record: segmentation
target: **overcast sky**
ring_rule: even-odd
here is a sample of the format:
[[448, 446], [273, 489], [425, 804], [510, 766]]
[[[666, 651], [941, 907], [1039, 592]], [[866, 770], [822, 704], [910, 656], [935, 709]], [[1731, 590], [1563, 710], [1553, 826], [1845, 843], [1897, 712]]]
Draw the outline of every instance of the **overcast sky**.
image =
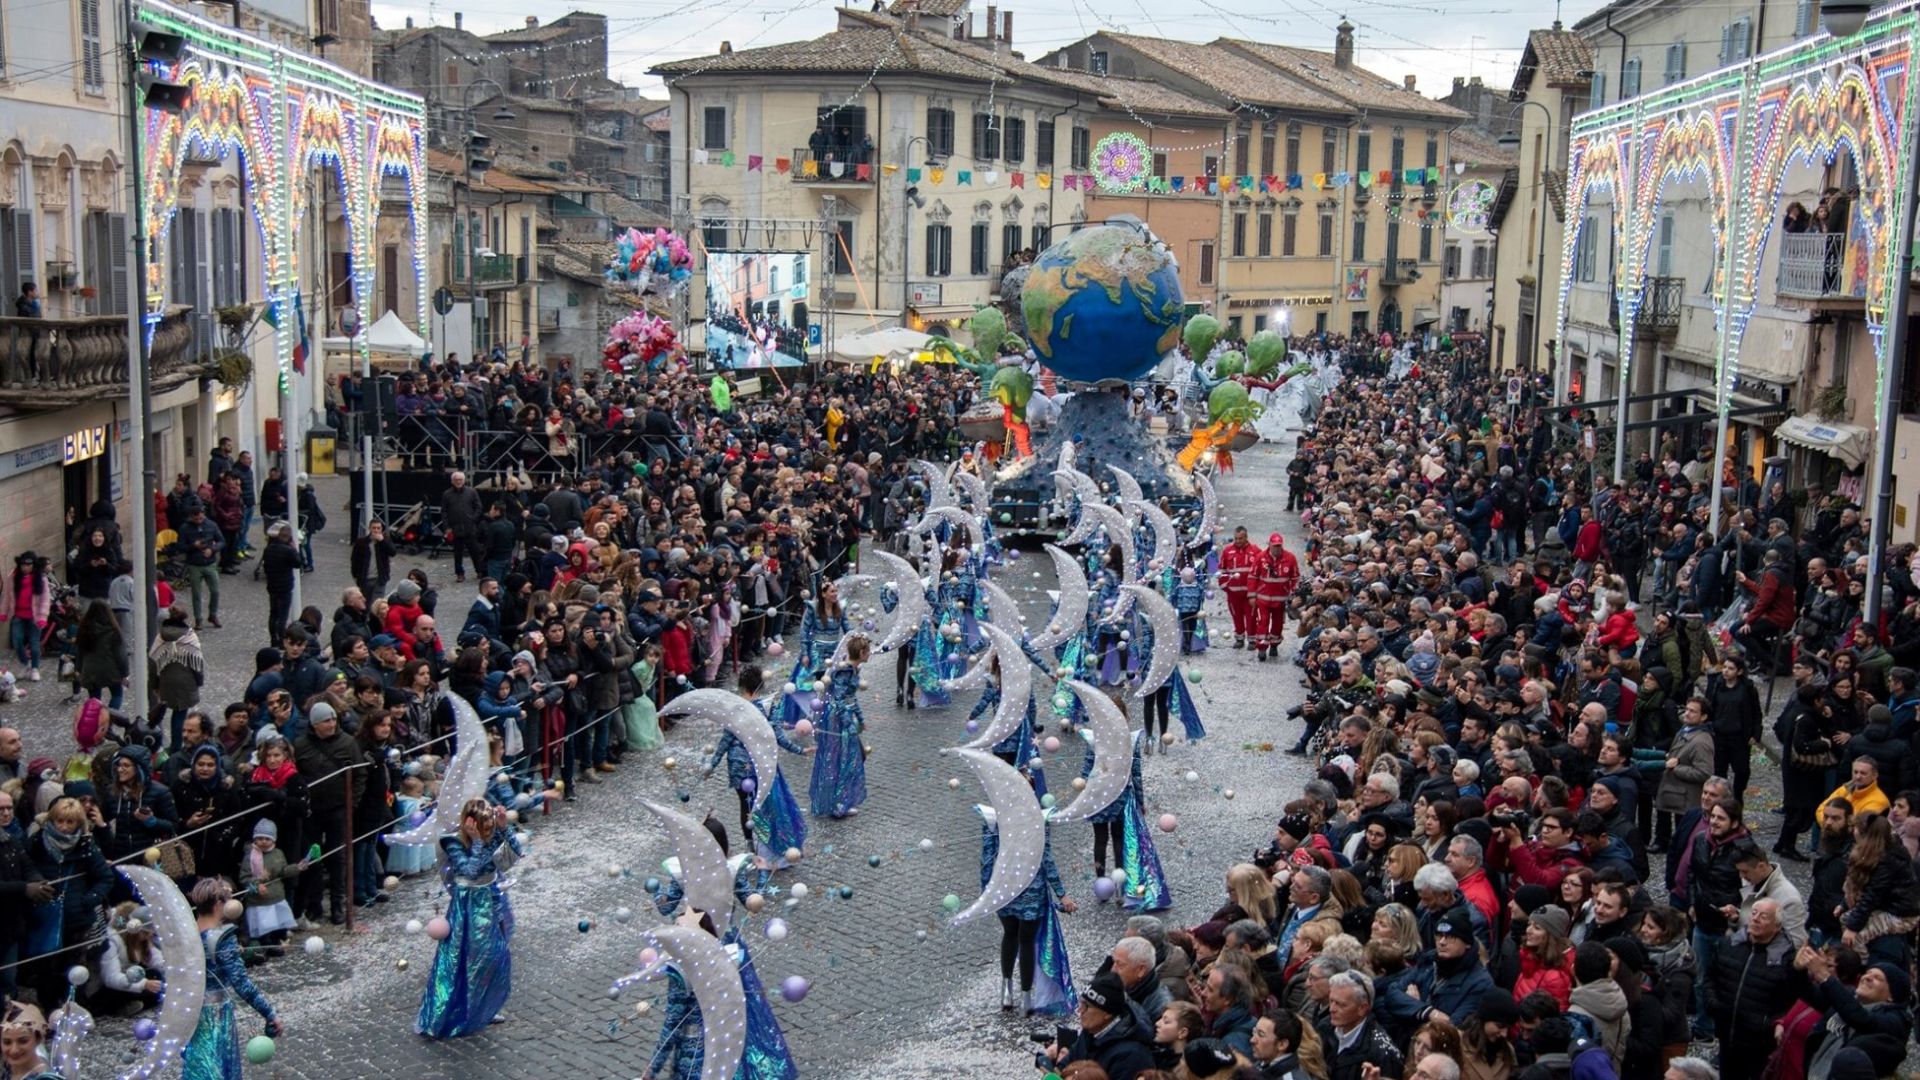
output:
[[[1250, 5], [1223, 0], [1014, 0], [999, 6], [1014, 10], [1014, 46], [1030, 58], [1103, 29], [1201, 42], [1225, 35], [1331, 51], [1335, 27], [1343, 16], [1356, 26], [1357, 63], [1388, 78], [1416, 75], [1419, 89], [1430, 96], [1444, 95], [1454, 76], [1476, 76], [1501, 86], [1510, 82], [1529, 28], [1549, 26], [1557, 9], [1546, 0], [1350, 0], [1328, 7], [1306, 0], [1276, 0]], [[660, 82], [644, 74], [656, 62], [713, 54], [724, 39], [743, 49], [814, 37], [830, 31], [835, 21], [832, 4], [818, 0], [622, 0], [579, 7], [609, 17], [609, 63], [612, 77], [664, 97]], [[373, 13], [383, 28], [398, 28], [410, 15], [417, 25], [452, 25], [454, 11], [463, 12], [465, 28], [483, 34], [523, 26], [527, 5], [499, 0], [441, 0], [395, 3], [374, 1]], [[1560, 16], [1568, 25], [1603, 5], [1600, 0], [1568, 0]], [[974, 0], [977, 18], [984, 18], [985, 0]], [[548, 18], [569, 8], [543, 6]], [[1260, 14], [1241, 14], [1249, 6]]]

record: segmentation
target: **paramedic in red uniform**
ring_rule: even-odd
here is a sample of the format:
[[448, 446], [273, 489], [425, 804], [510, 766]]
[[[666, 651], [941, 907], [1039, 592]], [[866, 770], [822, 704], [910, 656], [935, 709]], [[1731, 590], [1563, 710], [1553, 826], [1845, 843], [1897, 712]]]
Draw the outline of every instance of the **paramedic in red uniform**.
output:
[[1258, 548], [1251, 544], [1245, 526], [1235, 528], [1233, 540], [1223, 548], [1219, 558], [1219, 573], [1221, 585], [1226, 597], [1234, 629], [1234, 649], [1244, 648], [1253, 630], [1252, 606], [1250, 598], [1254, 570], [1262, 557]]
[[1253, 572], [1252, 591], [1252, 632], [1259, 660], [1266, 660], [1270, 652], [1277, 656], [1284, 626], [1286, 602], [1298, 585], [1300, 574], [1297, 560], [1293, 554], [1284, 550], [1282, 534], [1275, 532], [1269, 536], [1267, 549], [1259, 556]]

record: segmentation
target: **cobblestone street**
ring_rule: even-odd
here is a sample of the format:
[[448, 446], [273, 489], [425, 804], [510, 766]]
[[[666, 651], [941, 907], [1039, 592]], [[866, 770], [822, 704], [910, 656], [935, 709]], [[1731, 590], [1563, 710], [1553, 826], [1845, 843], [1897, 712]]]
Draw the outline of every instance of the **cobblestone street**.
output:
[[[720, 777], [701, 780], [697, 762], [716, 734], [690, 722], [678, 728], [661, 754], [634, 758], [601, 785], [582, 788], [578, 803], [533, 823], [535, 842], [511, 892], [518, 919], [510, 1020], [480, 1036], [436, 1045], [411, 1033], [434, 942], [403, 927], [441, 912], [431, 875], [411, 877], [352, 934], [325, 927], [325, 955], [296, 954], [254, 971], [288, 1025], [269, 1075], [291, 1078], [391, 1076], [639, 1077], [654, 1049], [658, 1014], [636, 1016], [635, 1001], [663, 999], [659, 983], [609, 999], [609, 983], [633, 969], [643, 927], [655, 921], [642, 884], [668, 852], [637, 799], [687, 797], [689, 810], [733, 821], [733, 802]], [[978, 885], [976, 787], [969, 778], [954, 790], [945, 781], [960, 773], [938, 750], [956, 743], [971, 694], [943, 710], [904, 712], [892, 704], [892, 662], [884, 659], [867, 671], [871, 798], [863, 814], [837, 823], [811, 819], [807, 859], [779, 877], [779, 913], [793, 928], [785, 942], [767, 941], [761, 930], [774, 909], [749, 919], [752, 949], [767, 985], [799, 973], [814, 984], [804, 1001], [775, 1003], [804, 1077], [1029, 1076], [1030, 1032], [1052, 1024], [1008, 1018], [997, 1009], [997, 925], [988, 920], [946, 930], [939, 900], [949, 892], [971, 898]], [[1167, 919], [1181, 926], [1201, 921], [1222, 901], [1224, 869], [1268, 840], [1278, 808], [1308, 778], [1305, 763], [1279, 751], [1297, 732], [1284, 713], [1302, 697], [1297, 668], [1219, 647], [1187, 664], [1209, 733], [1204, 741], [1145, 759], [1149, 817], [1171, 811], [1181, 824], [1157, 840], [1176, 902]], [[223, 579], [225, 629], [205, 631], [210, 671], [203, 701], [215, 707], [239, 698], [264, 635], [265, 590], [244, 573]], [[1069, 951], [1083, 983], [1123, 929], [1124, 911], [1091, 898], [1091, 829], [1077, 824], [1055, 834], [1056, 859], [1080, 912], [1066, 918]], [[1219, 484], [1226, 526], [1246, 524], [1257, 537], [1278, 528], [1299, 548], [1298, 518], [1281, 510], [1286, 452], [1263, 446], [1245, 454]], [[29, 755], [63, 756], [71, 744], [63, 688], [43, 681], [5, 715], [23, 730]], [[330, 613], [346, 580], [344, 537], [322, 535], [304, 600]], [[1043, 562], [1029, 553], [997, 576], [1035, 616], [1044, 618], [1051, 579], [1036, 579]], [[453, 585], [447, 561], [408, 560], [426, 566], [439, 587], [442, 624], [456, 627], [472, 596], [472, 585]], [[104, 1018], [87, 1054], [104, 1071], [134, 1046], [127, 1021]], [[1752, 819], [1768, 837], [1777, 829], [1778, 773], [1771, 766], [1755, 769]], [[1217, 599], [1209, 617], [1217, 632], [1231, 625]], [[792, 783], [804, 787], [803, 762], [787, 758]], [[323, 494], [331, 506], [345, 495], [337, 480]], [[1049, 768], [1074, 776], [1078, 758]], [[811, 894], [795, 902], [789, 892], [803, 881]], [[635, 913], [625, 925], [613, 916], [624, 905]]]

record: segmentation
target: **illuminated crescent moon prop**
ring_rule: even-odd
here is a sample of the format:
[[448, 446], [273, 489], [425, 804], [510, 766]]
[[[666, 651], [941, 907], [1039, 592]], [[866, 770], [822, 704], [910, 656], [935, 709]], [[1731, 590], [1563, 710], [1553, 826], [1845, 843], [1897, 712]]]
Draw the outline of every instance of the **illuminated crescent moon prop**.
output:
[[911, 639], [931, 610], [918, 571], [906, 560], [890, 552], [874, 549], [866, 557], [879, 563], [886, 571], [877, 577], [894, 587], [898, 596], [891, 623], [875, 644], [874, 654], [886, 653], [898, 648]]
[[155, 1020], [156, 1036], [147, 1040], [137, 1062], [121, 1075], [124, 1080], [142, 1080], [169, 1072], [199, 1023], [206, 985], [205, 956], [192, 907], [174, 883], [162, 872], [145, 866], [123, 865], [117, 869], [134, 887], [149, 911], [155, 943], [167, 958], [166, 985]]
[[1078, 497], [1082, 509], [1076, 518], [1071, 531], [1061, 542], [1069, 546], [1082, 543], [1090, 536], [1098, 523], [1086, 512], [1086, 508], [1093, 505], [1103, 505], [1098, 485], [1089, 477], [1075, 469], [1059, 469], [1054, 476], [1068, 486], [1069, 498]]
[[983, 915], [990, 915], [1010, 902], [1028, 887], [1042, 866], [1046, 841], [1046, 817], [1025, 777], [1013, 767], [981, 749], [950, 748], [941, 752], [961, 757], [974, 770], [997, 820], [1000, 846], [987, 885], [973, 903], [953, 916], [950, 925], [957, 926]]
[[1049, 543], [1044, 547], [1053, 562], [1058, 581], [1059, 599], [1054, 613], [1042, 631], [1031, 638], [1030, 643], [1036, 650], [1051, 648], [1067, 640], [1084, 627], [1089, 599], [1089, 587], [1084, 569], [1076, 557]]
[[983, 578], [977, 581], [977, 589], [987, 597], [988, 618], [1010, 634], [1018, 635], [1024, 632], [1024, 619], [1017, 603], [1000, 585]]
[[[1139, 581], [1139, 569], [1130, 525], [1119, 511], [1103, 504], [1083, 504], [1083, 512], [1094, 517], [1112, 545], [1120, 550], [1122, 558], [1122, 584]], [[1115, 601], [1113, 610], [1107, 618], [1107, 622], [1117, 622], [1131, 610], [1131, 597], [1123, 592]]]
[[960, 470], [953, 475], [953, 484], [964, 497], [964, 502], [967, 509], [977, 516], [984, 516], [990, 512], [991, 498], [987, 486], [980, 477], [970, 472]]
[[[1114, 478], [1116, 490], [1119, 494], [1121, 507], [1129, 507], [1132, 502], [1144, 501], [1144, 494], [1136, 478], [1117, 465], [1109, 465], [1108, 469]], [[1129, 509], [1129, 516], [1137, 516]]]
[[930, 508], [915, 527], [915, 532], [928, 533], [942, 520], [967, 531], [970, 541], [977, 543], [981, 540], [981, 532], [978, 524], [974, 517], [959, 507], [950, 505], [941, 507]]
[[717, 724], [735, 736], [745, 747], [753, 765], [756, 785], [753, 795], [752, 809], [758, 811], [771, 790], [778, 765], [778, 741], [769, 720], [753, 703], [735, 694], [715, 688], [703, 688], [685, 692], [661, 708], [659, 715], [670, 718], [687, 716]]
[[1081, 681], [1072, 679], [1060, 682], [1077, 696], [1089, 716], [1094, 757], [1091, 771], [1082, 790], [1064, 809], [1056, 809], [1053, 820], [1057, 823], [1082, 821], [1111, 804], [1122, 792], [1131, 778], [1131, 741], [1128, 723], [1116, 704], [1100, 690]]
[[990, 723], [975, 739], [965, 745], [964, 749], [987, 750], [1017, 730], [1024, 721], [1032, 686], [1032, 666], [1023, 662], [1019, 644], [1006, 632], [992, 623], [982, 623], [980, 628], [989, 640], [991, 653], [1001, 657], [1001, 692], [1000, 699]]
[[1129, 584], [1121, 588], [1132, 595], [1153, 631], [1152, 651], [1148, 668], [1133, 696], [1138, 699], [1145, 699], [1162, 686], [1173, 672], [1180, 651], [1179, 617], [1169, 601], [1154, 589], [1143, 585]]
[[448, 694], [446, 698], [455, 716], [456, 744], [455, 754], [444, 774], [438, 796], [427, 819], [418, 826], [390, 835], [387, 843], [417, 846], [438, 844], [440, 837], [459, 830], [461, 810], [467, 802], [484, 797], [491, 771], [484, 728], [472, 706], [458, 694]]
[[679, 863], [678, 874], [688, 906], [707, 914], [723, 933], [731, 925], [734, 876], [718, 843], [702, 824], [685, 813], [643, 798], [640, 803], [659, 820], [674, 850]]
[[919, 470], [928, 482], [928, 492], [927, 507], [929, 511], [936, 509], [955, 505], [954, 493], [945, 473], [940, 467], [928, 461], [916, 459], [913, 463], [914, 467]]
[[[951, 679], [942, 680], [942, 688], [949, 691], [962, 691], [976, 689], [986, 684], [996, 657], [992, 648], [981, 651], [968, 668], [961, 674]], [[1002, 660], [1003, 668], [1006, 662]]]
[[697, 928], [669, 924], [648, 930], [647, 936], [663, 956], [677, 967], [699, 1005], [704, 1033], [704, 1060], [699, 1080], [731, 1080], [742, 1061], [746, 1046], [746, 1002], [740, 973], [728, 951], [717, 939]]
[[1158, 506], [1143, 499], [1136, 499], [1124, 504], [1136, 512], [1136, 517], [1146, 523], [1153, 536], [1153, 558], [1170, 567], [1179, 549], [1176, 528], [1170, 516]]
[[1194, 535], [1187, 543], [1188, 549], [1201, 547], [1211, 540], [1219, 525], [1219, 509], [1217, 497], [1214, 487], [1209, 478], [1203, 474], [1195, 473], [1194, 478], [1201, 500], [1201, 517], [1195, 529]]

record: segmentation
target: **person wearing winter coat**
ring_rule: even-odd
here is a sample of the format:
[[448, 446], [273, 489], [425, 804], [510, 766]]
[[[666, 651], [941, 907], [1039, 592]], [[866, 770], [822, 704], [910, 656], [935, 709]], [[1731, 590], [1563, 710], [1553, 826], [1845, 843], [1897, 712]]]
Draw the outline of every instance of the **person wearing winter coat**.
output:
[[1648, 961], [1645, 971], [1651, 983], [1650, 992], [1660, 1003], [1660, 1040], [1663, 1060], [1685, 1054], [1690, 1043], [1696, 969], [1685, 915], [1672, 907], [1659, 906], [1651, 909], [1642, 916], [1638, 937], [1646, 951]]
[[1745, 929], [1718, 950], [1706, 983], [1707, 1006], [1720, 1040], [1722, 1076], [1729, 1077], [1758, 1077], [1774, 1047], [1774, 1023], [1796, 997], [1796, 979], [1792, 963], [1794, 951], [1784, 933], [1777, 905], [1770, 901], [1756, 903]]
[[91, 941], [104, 930], [103, 906], [114, 886], [115, 875], [90, 833], [88, 809], [77, 797], [59, 797], [48, 809], [44, 825], [28, 841], [28, 854], [40, 878], [55, 887], [52, 897], [35, 905], [22, 955], [38, 957], [32, 980], [42, 1001], [64, 1000], [68, 993], [67, 968], [83, 960]]
[[345, 818], [348, 801], [358, 802], [369, 785], [365, 769], [352, 768], [365, 758], [353, 737], [342, 731], [331, 706], [319, 701], [310, 713], [307, 733], [294, 743], [294, 755], [299, 771], [310, 783], [306, 841], [320, 844], [325, 861], [302, 879], [300, 893], [305, 905], [295, 904], [296, 911], [317, 922], [320, 910], [320, 875], [324, 873], [330, 920], [337, 926], [345, 921], [344, 871]]
[[1715, 751], [1714, 775], [1726, 776], [1733, 781], [1735, 798], [1743, 798], [1751, 770], [1751, 745], [1759, 739], [1762, 731], [1763, 712], [1757, 689], [1748, 677], [1746, 664], [1739, 656], [1728, 654], [1722, 661], [1719, 679], [1707, 679], [1705, 694]]
[[191, 751], [188, 768], [172, 785], [170, 790], [179, 829], [188, 835], [182, 838], [193, 852], [197, 876], [231, 876], [236, 868], [244, 822], [226, 820], [242, 809], [238, 781], [223, 768], [221, 752], [217, 743], [203, 742]]
[[378, 519], [371, 521], [365, 533], [355, 539], [350, 549], [350, 574], [365, 597], [379, 597], [385, 595], [387, 583], [390, 579], [392, 561], [396, 548], [388, 537], [384, 523]]
[[450, 486], [443, 492], [439, 502], [442, 524], [450, 536], [457, 583], [466, 581], [465, 561], [470, 558], [476, 558], [480, 554], [479, 537], [482, 528], [483, 508], [478, 492], [467, 483], [467, 477], [463, 472], [455, 471], [450, 475]]
[[1493, 980], [1480, 961], [1477, 949], [1478, 940], [1472, 913], [1463, 906], [1451, 910], [1433, 923], [1433, 960], [1417, 965], [1406, 979], [1392, 981], [1384, 988], [1379, 1007], [1379, 1018], [1393, 1033], [1410, 1035], [1415, 1028], [1434, 1019], [1454, 1020], [1475, 1012], [1483, 995], [1493, 988]]
[[189, 623], [186, 610], [177, 607], [170, 610], [149, 653], [149, 674], [153, 703], [155, 707], [154, 726], [169, 733], [168, 749], [177, 751], [181, 744], [183, 723], [188, 712], [199, 704], [201, 691], [205, 678], [205, 662], [199, 638]]
[[55, 895], [55, 886], [45, 881], [29, 853], [29, 840], [24, 835], [16, 837], [12, 831], [0, 829], [0, 965], [0, 989], [9, 999], [14, 996], [20, 971], [16, 963], [26, 955], [23, 948], [28, 934], [30, 916], [35, 904], [45, 903]]
[[1045, 1052], [1059, 1069], [1078, 1061], [1093, 1061], [1113, 1080], [1132, 1080], [1155, 1067], [1152, 1051], [1153, 1025], [1138, 1006], [1129, 1000], [1118, 976], [1109, 972], [1096, 977], [1081, 994], [1079, 1032], [1069, 1045], [1052, 1044]]
[[151, 780], [149, 751], [143, 746], [128, 746], [112, 757], [110, 782], [101, 792], [99, 803], [105, 823], [104, 833], [99, 838], [103, 852], [111, 862], [148, 849], [176, 832], [175, 816], [176, 812], [169, 790]]
[[1882, 961], [1870, 964], [1860, 975], [1856, 985], [1850, 988], [1836, 976], [1833, 956], [1821, 950], [1803, 946], [1794, 958], [1794, 965], [1804, 972], [1813, 989], [1808, 1002], [1826, 1013], [1826, 1035], [1808, 1062], [1807, 1080], [1827, 1080], [1838, 1052], [1866, 1037], [1877, 1035], [1888, 1036], [1905, 1045], [1911, 1030], [1908, 1007], [1912, 984], [1905, 964]]
[[[1669, 815], [1683, 815], [1699, 806], [1702, 787], [1714, 773], [1714, 739], [1708, 726], [1708, 702], [1697, 695], [1688, 700], [1681, 714], [1682, 726], [1668, 747], [1655, 799], [1656, 812]], [[1675, 836], [1674, 843], [1683, 839]]]
[[1743, 882], [1740, 905], [1740, 923], [1744, 925], [1756, 903], [1762, 900], [1771, 900], [1778, 906], [1784, 934], [1795, 948], [1807, 943], [1807, 908], [1797, 888], [1778, 867], [1772, 865], [1764, 851], [1752, 839], [1736, 846], [1735, 866]]
[[268, 542], [262, 554], [262, 573], [266, 582], [269, 604], [267, 627], [270, 645], [279, 643], [292, 616], [292, 600], [296, 582], [301, 570], [301, 556], [293, 541], [291, 526], [277, 522], [269, 528]]
[[78, 687], [89, 695], [106, 699], [112, 709], [119, 709], [124, 699], [124, 681], [130, 673], [130, 660], [127, 654], [126, 639], [106, 602], [98, 600], [91, 602], [83, 613], [75, 637], [77, 655], [76, 676]]
[[1596, 941], [1588, 941], [1577, 948], [1574, 963], [1574, 986], [1570, 996], [1568, 1016], [1582, 1018], [1575, 1021], [1577, 1030], [1584, 1023], [1605, 1048], [1617, 1075], [1624, 1061], [1632, 1023], [1626, 994], [1612, 976], [1614, 957], [1607, 947]]

